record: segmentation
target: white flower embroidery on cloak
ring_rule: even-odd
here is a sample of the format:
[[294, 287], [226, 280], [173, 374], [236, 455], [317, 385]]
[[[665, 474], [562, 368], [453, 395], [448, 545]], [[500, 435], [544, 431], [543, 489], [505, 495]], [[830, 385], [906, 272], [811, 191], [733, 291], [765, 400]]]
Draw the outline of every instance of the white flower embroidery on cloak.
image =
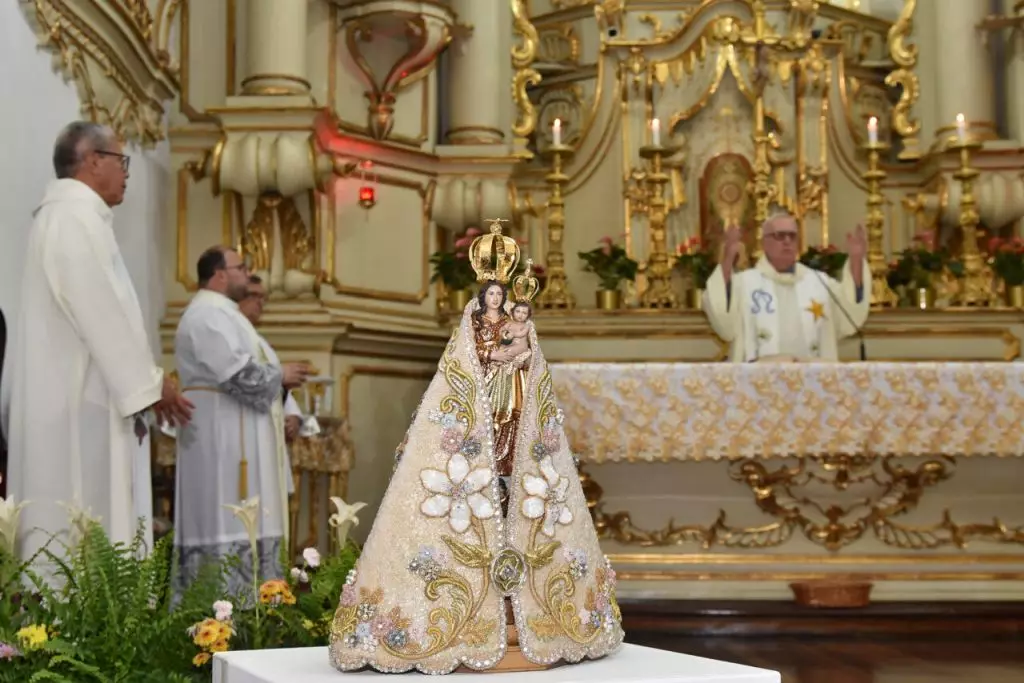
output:
[[468, 460], [460, 453], [451, 456], [447, 464], [447, 472], [431, 469], [422, 470], [420, 476], [424, 488], [435, 495], [428, 498], [421, 503], [421, 512], [428, 517], [441, 517], [448, 516], [451, 528], [458, 533], [464, 533], [470, 526], [472, 516], [486, 520], [495, 514], [495, 508], [489, 499], [481, 493], [491, 482], [493, 475], [490, 468], [482, 467], [471, 471]]
[[543, 479], [526, 473], [523, 477], [523, 487], [528, 495], [522, 502], [522, 514], [529, 519], [543, 518], [542, 532], [549, 537], [554, 537], [556, 524], [568, 525], [573, 521], [573, 515], [566, 503], [569, 480], [560, 476], [555, 469], [550, 457], [546, 457], [539, 463]]

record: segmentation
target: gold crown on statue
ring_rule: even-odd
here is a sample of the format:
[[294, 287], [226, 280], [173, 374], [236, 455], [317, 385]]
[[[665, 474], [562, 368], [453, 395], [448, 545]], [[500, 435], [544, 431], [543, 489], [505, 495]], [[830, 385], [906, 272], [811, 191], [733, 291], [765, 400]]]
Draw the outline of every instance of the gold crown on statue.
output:
[[489, 234], [482, 235], [476, 238], [470, 246], [469, 253], [470, 262], [479, 282], [494, 280], [504, 284], [508, 282], [518, 263], [520, 256], [520, 249], [514, 239], [502, 235], [501, 224], [509, 221], [502, 219], [486, 219], [489, 226]]
[[539, 282], [532, 274], [533, 260], [529, 258], [526, 261], [526, 268], [523, 274], [512, 279], [512, 290], [515, 301], [520, 302], [529, 303], [538, 292], [540, 287]]

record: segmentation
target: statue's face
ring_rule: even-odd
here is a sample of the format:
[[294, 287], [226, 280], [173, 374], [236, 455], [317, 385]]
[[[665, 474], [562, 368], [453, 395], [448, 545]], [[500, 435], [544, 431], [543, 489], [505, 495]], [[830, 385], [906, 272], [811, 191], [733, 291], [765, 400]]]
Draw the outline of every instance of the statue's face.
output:
[[527, 321], [529, 317], [529, 310], [524, 306], [519, 306], [514, 308], [512, 312], [512, 316], [513, 320], [519, 323], [523, 323]]
[[501, 287], [497, 285], [491, 285], [488, 289], [485, 295], [485, 302], [488, 310], [494, 311], [500, 309], [503, 298], [503, 293]]

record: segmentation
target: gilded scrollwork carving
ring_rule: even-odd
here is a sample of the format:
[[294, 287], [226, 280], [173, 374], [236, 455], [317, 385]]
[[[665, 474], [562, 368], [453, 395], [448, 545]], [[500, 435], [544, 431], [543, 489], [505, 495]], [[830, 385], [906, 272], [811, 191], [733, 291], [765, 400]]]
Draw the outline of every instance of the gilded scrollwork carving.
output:
[[537, 58], [539, 47], [539, 38], [537, 30], [529, 19], [525, 0], [510, 0], [513, 19], [513, 30], [520, 42], [511, 49], [511, 58], [513, 69], [512, 96], [516, 111], [516, 116], [511, 130], [516, 138], [517, 153], [524, 156], [531, 155], [525, 150], [526, 140], [533, 132], [537, 123], [537, 113], [528, 93], [529, 88], [539, 85], [542, 79], [540, 73], [532, 67]]
[[[574, 65], [579, 63], [580, 52], [581, 48], [579, 36], [573, 24], [565, 23], [546, 27], [538, 32], [538, 40], [537, 61], [557, 64]], [[513, 54], [513, 65], [516, 65], [516, 55]]]
[[897, 68], [886, 76], [885, 84], [891, 88], [900, 87], [900, 97], [891, 114], [892, 129], [903, 138], [904, 148], [899, 157], [905, 159], [911, 159], [920, 157], [917, 136], [921, 126], [919, 120], [913, 118], [913, 108], [919, 96], [919, 79], [914, 71], [918, 56], [918, 46], [906, 42], [913, 29], [913, 15], [916, 5], [916, 0], [906, 0], [898, 19], [889, 30], [888, 37], [889, 54]]
[[282, 201], [278, 209], [284, 265], [286, 270], [299, 271], [307, 269], [309, 265], [309, 258], [313, 255], [315, 247], [315, 235], [310, 231], [298, 210], [296, 204], [292, 198], [288, 198]]
[[[792, 460], [773, 468], [767, 460], [741, 459], [729, 463], [730, 477], [749, 486], [757, 507], [775, 520], [760, 526], [738, 527], [730, 525], [723, 509], [710, 525], [691, 524], [679, 525], [673, 519], [661, 529], [646, 530], [634, 524], [628, 511], [604, 512], [601, 486], [581, 467], [580, 478], [599, 536], [622, 544], [644, 547], [664, 547], [697, 542], [704, 550], [715, 547], [762, 549], [784, 545], [797, 531], [813, 542], [834, 552], [854, 543], [869, 534], [886, 545], [904, 550], [930, 550], [942, 547], [964, 548], [972, 540], [1024, 545], [1024, 526], [1012, 527], [995, 518], [989, 523], [957, 524], [948, 509], [937, 524], [920, 526], [900, 523], [897, 518], [916, 509], [926, 490], [954, 476], [955, 460], [951, 457], [909, 459], [911, 466], [905, 466], [892, 457], [839, 455]], [[835, 502], [837, 495], [850, 498], [846, 505]], [[826, 489], [823, 494], [809, 490], [816, 486]]]
[[148, 148], [165, 138], [163, 120], [166, 102], [174, 96], [178, 88], [177, 67], [168, 50], [170, 28], [178, 17], [183, 0], [160, 0], [155, 18], [146, 2], [135, 0], [68, 2], [60, 0], [20, 0], [40, 39], [40, 45], [53, 53], [56, 67], [66, 79], [76, 84], [84, 117], [109, 126], [122, 138]]
[[[250, 219], [243, 229], [241, 237], [241, 250], [252, 271], [264, 278], [271, 291], [282, 292], [288, 296], [297, 296], [312, 291], [315, 283], [315, 236], [301, 215], [293, 198], [270, 193], [260, 196]], [[281, 245], [281, 259], [275, 259], [276, 243]]]
[[808, 167], [798, 176], [798, 199], [801, 215], [815, 214], [822, 215], [823, 201], [827, 196], [828, 188], [828, 173], [827, 168], [817, 167]]
[[241, 242], [242, 252], [252, 272], [259, 273], [269, 273], [273, 257], [275, 212], [280, 202], [279, 196], [266, 195], [260, 198], [251, 218], [244, 228]]

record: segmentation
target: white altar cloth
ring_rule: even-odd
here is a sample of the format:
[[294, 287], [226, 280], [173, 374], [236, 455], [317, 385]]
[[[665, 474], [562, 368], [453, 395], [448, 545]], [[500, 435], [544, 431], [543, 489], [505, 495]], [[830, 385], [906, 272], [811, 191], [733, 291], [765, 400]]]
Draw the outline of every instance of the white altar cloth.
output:
[[[452, 678], [459, 683], [616, 683], [780, 683], [782, 677], [776, 672], [628, 644], [614, 654], [604, 659], [537, 672], [504, 673], [452, 673]], [[344, 683], [348, 681], [385, 681], [386, 675], [370, 671], [342, 674], [330, 666], [326, 647], [232, 652], [216, 654], [213, 661], [213, 682], [218, 683]]]

